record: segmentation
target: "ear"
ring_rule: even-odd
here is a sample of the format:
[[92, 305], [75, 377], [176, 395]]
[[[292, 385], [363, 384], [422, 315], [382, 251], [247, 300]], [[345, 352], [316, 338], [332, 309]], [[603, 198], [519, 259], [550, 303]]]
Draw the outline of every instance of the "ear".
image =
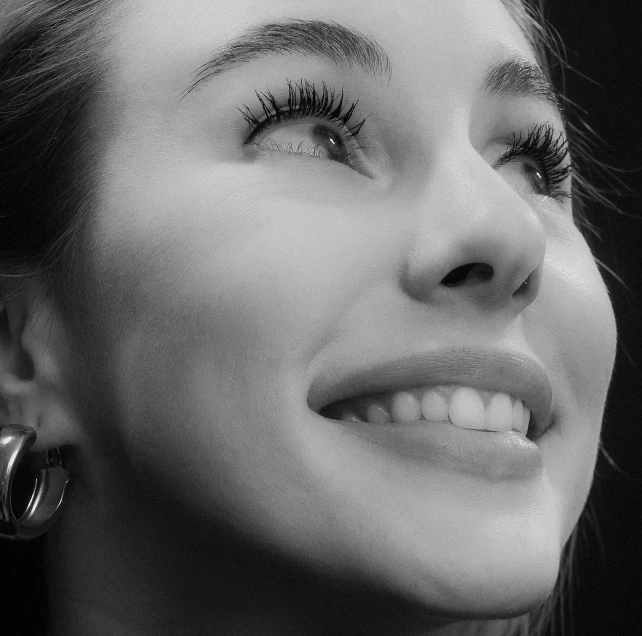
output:
[[0, 304], [0, 426], [15, 424], [35, 429], [37, 433], [37, 440], [31, 450], [40, 451], [58, 446], [75, 445], [80, 438], [80, 429], [73, 398], [74, 394], [69, 381], [71, 375], [70, 362], [73, 357], [62, 320], [42, 286], [33, 283], [29, 283]]

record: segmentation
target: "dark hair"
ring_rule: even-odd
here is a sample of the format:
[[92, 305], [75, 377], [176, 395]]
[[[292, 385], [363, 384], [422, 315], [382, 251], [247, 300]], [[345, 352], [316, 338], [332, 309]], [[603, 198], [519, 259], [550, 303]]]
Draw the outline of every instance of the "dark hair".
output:
[[[69, 265], [76, 237], [90, 212], [97, 182], [95, 172], [96, 160], [90, 115], [106, 66], [104, 54], [108, 29], [99, 28], [115, 0], [27, 0], [6, 17], [9, 26], [0, 30], [0, 295], [5, 297], [25, 277], [36, 274], [50, 276], [52, 281]], [[33, 586], [44, 579], [42, 539], [28, 547], [6, 543], [1, 562], [16, 577], [26, 570], [32, 582], [24, 589], [14, 586], [16, 597], [9, 599], [9, 590], [3, 590], [3, 633], [36, 635], [46, 631], [46, 604]], [[563, 550], [558, 581], [553, 593], [541, 607], [525, 616], [502, 621], [476, 621], [470, 624], [470, 634], [493, 636], [525, 634], [532, 636], [544, 634], [552, 622], [557, 607], [562, 607], [572, 568], [577, 527]], [[543, 18], [541, 0], [502, 0], [528, 39], [544, 72], [550, 74], [554, 65], [563, 65], [560, 48]], [[596, 194], [577, 172], [574, 176], [578, 224], [591, 228], [578, 204], [587, 195]], [[582, 157], [583, 141], [570, 125], [570, 143], [575, 162]], [[18, 620], [12, 631], [6, 620]]]
[[73, 244], [73, 237], [86, 210], [90, 207], [93, 181], [91, 156], [94, 145], [90, 143], [89, 110], [102, 74], [101, 46], [97, 35], [96, 22], [108, 3], [104, 0], [38, 0], [26, 3], [5, 17], [9, 24], [0, 35], [0, 293], [6, 294], [12, 279], [49, 271], [60, 262]]

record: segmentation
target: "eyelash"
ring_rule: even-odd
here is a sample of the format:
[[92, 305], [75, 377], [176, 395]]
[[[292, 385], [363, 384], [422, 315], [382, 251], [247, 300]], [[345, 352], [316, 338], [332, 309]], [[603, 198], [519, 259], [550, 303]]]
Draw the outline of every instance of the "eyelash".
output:
[[[345, 136], [347, 142], [353, 150], [363, 149], [356, 141], [368, 117], [365, 117], [351, 124], [358, 102], [347, 103], [343, 88], [338, 94], [334, 88], [329, 88], [323, 82], [320, 94], [313, 83], [303, 80], [294, 84], [287, 79], [288, 93], [287, 103], [282, 105], [269, 89], [262, 93], [254, 91], [263, 111], [263, 118], [259, 119], [246, 104], [239, 110], [249, 127], [249, 134], [243, 145], [251, 145], [259, 135], [272, 127], [284, 122], [308, 117], [328, 120], [337, 125]], [[511, 145], [495, 164], [496, 169], [519, 157], [527, 157], [534, 160], [541, 169], [546, 183], [545, 195], [555, 199], [571, 198], [571, 194], [560, 187], [572, 171], [571, 164], [563, 165], [569, 154], [568, 143], [565, 135], [562, 131], [555, 138], [555, 129], [548, 122], [532, 127], [523, 140], [522, 133], [514, 134]], [[347, 157], [347, 161], [351, 167], [356, 167], [351, 152]], [[291, 148], [286, 149], [293, 152]]]
[[[354, 151], [364, 148], [358, 144], [357, 139], [366, 120], [367, 116], [351, 124], [359, 100], [350, 103], [346, 100], [343, 89], [339, 92], [323, 83], [320, 93], [313, 83], [303, 80], [294, 84], [287, 79], [288, 93], [287, 103], [282, 105], [268, 89], [263, 93], [255, 92], [263, 111], [264, 118], [259, 119], [246, 104], [239, 110], [249, 127], [249, 135], [243, 145], [252, 144], [257, 137], [266, 130], [283, 122], [304, 118], [313, 118], [324, 119], [337, 125], [345, 137], [347, 143]], [[346, 159], [352, 165], [353, 158], [350, 153]]]
[[546, 195], [555, 199], [571, 198], [571, 194], [562, 188], [560, 186], [572, 172], [571, 164], [563, 165], [569, 154], [568, 142], [565, 135], [562, 131], [555, 138], [555, 130], [549, 122], [531, 128], [524, 140], [521, 133], [517, 136], [513, 132], [513, 140], [509, 148], [496, 164], [496, 168], [504, 165], [516, 157], [527, 157], [533, 159], [542, 170], [547, 190]]

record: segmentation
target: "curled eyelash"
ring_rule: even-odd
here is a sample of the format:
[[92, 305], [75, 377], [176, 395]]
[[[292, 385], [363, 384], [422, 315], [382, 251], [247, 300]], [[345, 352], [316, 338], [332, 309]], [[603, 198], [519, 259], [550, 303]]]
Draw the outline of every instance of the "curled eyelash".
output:
[[328, 88], [324, 82], [319, 93], [314, 84], [302, 79], [296, 85], [287, 79], [288, 93], [287, 103], [282, 105], [268, 89], [263, 93], [255, 92], [262, 109], [264, 117], [260, 120], [248, 106], [244, 105], [243, 109], [239, 109], [249, 127], [250, 133], [243, 145], [253, 144], [254, 139], [267, 129], [283, 122], [308, 117], [313, 117], [328, 120], [338, 125], [346, 136], [348, 142], [355, 143], [367, 117], [351, 124], [359, 100], [348, 105], [342, 88], [339, 93], [333, 88]]
[[571, 198], [571, 193], [559, 187], [572, 173], [572, 167], [570, 163], [563, 165], [569, 154], [568, 142], [565, 133], [561, 131], [555, 138], [555, 130], [552, 125], [547, 122], [536, 126], [529, 131], [525, 139], [522, 139], [522, 134], [517, 135], [513, 132], [513, 140], [511, 145], [504, 155], [500, 158], [498, 166], [504, 165], [514, 158], [520, 156], [525, 156], [535, 160], [542, 170], [546, 181], [549, 196], [556, 199]]

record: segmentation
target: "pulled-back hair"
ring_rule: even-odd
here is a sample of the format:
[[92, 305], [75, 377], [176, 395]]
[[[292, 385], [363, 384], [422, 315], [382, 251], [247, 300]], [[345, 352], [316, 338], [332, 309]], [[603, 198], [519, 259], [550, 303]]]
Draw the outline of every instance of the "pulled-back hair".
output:
[[51, 271], [72, 247], [75, 233], [91, 204], [94, 181], [89, 110], [99, 85], [104, 64], [98, 22], [110, 2], [106, 0], [35, 0], [21, 3], [6, 15], [0, 27], [0, 293], [5, 294], [12, 278]]
[[[92, 209], [98, 180], [96, 146], [93, 142], [91, 111], [107, 66], [104, 54], [109, 30], [105, 27], [107, 12], [116, 4], [115, 0], [24, 0], [0, 22], [0, 297], [10, 293], [14, 282], [35, 274], [55, 279], [68, 265], [83, 222]], [[554, 591], [544, 605], [525, 616], [500, 621], [473, 621], [468, 634], [482, 636], [540, 636], [549, 630], [558, 609], [562, 608], [571, 571], [577, 528], [564, 548], [558, 580]], [[552, 62], [560, 63], [559, 47], [542, 17], [542, 0], [501, 0], [526, 36], [544, 72], [551, 77]], [[5, 618], [15, 616], [25, 626], [27, 605], [20, 609], [26, 598], [31, 622], [20, 632], [36, 636], [39, 625], [43, 632], [46, 612], [44, 598], [38, 599], [32, 586], [23, 590], [15, 585], [16, 598], [9, 600], [10, 589], [3, 589], [3, 630], [9, 628]], [[25, 557], [33, 547], [12, 544], [0, 561], [9, 571], [37, 565], [42, 555], [42, 543], [35, 543], [36, 557]], [[574, 174], [574, 189], [584, 183], [580, 174]], [[573, 149], [573, 138], [570, 134], [571, 151], [576, 159], [581, 149]], [[581, 211], [575, 208], [576, 218], [583, 219]]]

